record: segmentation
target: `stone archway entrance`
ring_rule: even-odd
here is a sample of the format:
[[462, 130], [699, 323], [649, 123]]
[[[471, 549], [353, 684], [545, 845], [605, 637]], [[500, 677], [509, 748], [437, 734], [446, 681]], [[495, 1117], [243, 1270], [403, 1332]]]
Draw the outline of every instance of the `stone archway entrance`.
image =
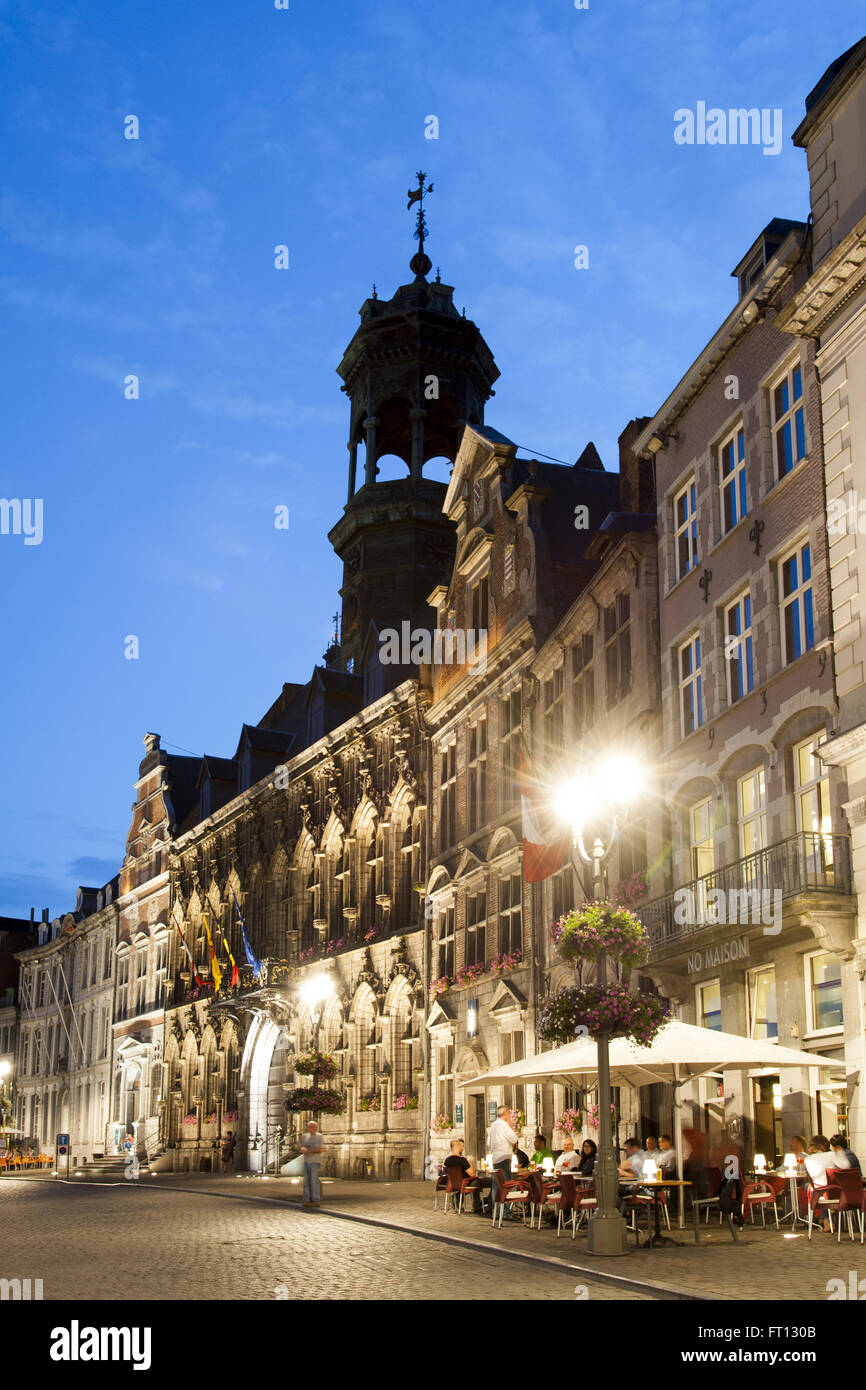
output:
[[278, 1125], [285, 1135], [287, 1123], [283, 1085], [286, 1078], [286, 1059], [291, 1049], [288, 1029], [267, 1014], [257, 1014], [248, 1036], [241, 1070], [246, 1098], [247, 1124], [247, 1164], [250, 1171], [263, 1172], [277, 1161], [276, 1132]]

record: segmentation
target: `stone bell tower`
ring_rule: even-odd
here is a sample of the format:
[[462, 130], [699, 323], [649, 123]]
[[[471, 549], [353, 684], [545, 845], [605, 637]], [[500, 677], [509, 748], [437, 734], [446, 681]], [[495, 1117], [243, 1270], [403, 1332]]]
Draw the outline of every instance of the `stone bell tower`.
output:
[[[433, 265], [423, 249], [427, 230], [422, 199], [433, 189], [419, 173], [419, 188], [409, 193], [409, 206], [418, 203], [416, 234], [420, 247], [409, 263], [415, 280], [398, 288], [391, 299], [367, 298], [360, 311], [360, 324], [337, 369], [350, 402], [348, 499], [341, 519], [328, 535], [343, 564], [341, 644], [341, 664], [356, 668], [372, 621], [383, 627], [398, 627], [404, 619], [424, 628], [432, 624], [426, 596], [449, 577], [455, 549], [454, 527], [441, 513], [447, 485], [424, 477], [424, 464], [442, 456], [454, 463], [465, 423], [483, 424], [484, 406], [500, 373], [477, 326], [459, 313], [453, 303], [453, 287], [426, 279]], [[396, 456], [406, 464], [406, 477], [377, 482], [377, 461], [387, 454]], [[364, 476], [358, 486], [359, 464]]]

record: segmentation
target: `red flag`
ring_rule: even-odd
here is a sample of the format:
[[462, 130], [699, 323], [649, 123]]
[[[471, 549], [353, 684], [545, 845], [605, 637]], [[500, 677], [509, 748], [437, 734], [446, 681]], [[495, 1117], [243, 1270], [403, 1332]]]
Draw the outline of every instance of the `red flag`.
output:
[[179, 923], [176, 923], [179, 936], [186, 952], [195, 981], [196, 986], [200, 986], [204, 983], [197, 971], [194, 960]]
[[557, 871], [562, 865], [571, 848], [571, 837], [563, 832], [537, 782], [530, 774], [528, 763], [521, 751], [519, 784], [521, 794], [524, 880], [528, 883], [543, 881]]

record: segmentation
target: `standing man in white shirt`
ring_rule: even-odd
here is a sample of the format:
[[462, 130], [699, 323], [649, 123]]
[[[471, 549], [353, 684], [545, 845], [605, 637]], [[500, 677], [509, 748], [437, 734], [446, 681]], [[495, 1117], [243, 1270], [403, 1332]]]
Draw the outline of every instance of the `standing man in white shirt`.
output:
[[511, 1162], [515, 1146], [520, 1139], [511, 1127], [506, 1118], [509, 1112], [508, 1107], [501, 1105], [497, 1111], [497, 1118], [490, 1127], [488, 1135], [488, 1148], [491, 1155], [492, 1168], [501, 1170], [506, 1181], [511, 1178]]

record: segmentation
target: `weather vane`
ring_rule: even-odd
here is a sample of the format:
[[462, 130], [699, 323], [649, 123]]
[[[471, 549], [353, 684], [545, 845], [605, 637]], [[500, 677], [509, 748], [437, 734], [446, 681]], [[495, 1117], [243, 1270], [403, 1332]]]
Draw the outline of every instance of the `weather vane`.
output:
[[418, 203], [417, 221], [414, 236], [419, 242], [419, 251], [423, 254], [425, 238], [428, 232], [423, 205], [424, 196], [434, 191], [433, 183], [426, 184], [426, 172], [418, 171], [416, 175], [418, 179], [418, 189], [408, 191], [408, 200], [407, 208], [411, 210], [413, 204]]

